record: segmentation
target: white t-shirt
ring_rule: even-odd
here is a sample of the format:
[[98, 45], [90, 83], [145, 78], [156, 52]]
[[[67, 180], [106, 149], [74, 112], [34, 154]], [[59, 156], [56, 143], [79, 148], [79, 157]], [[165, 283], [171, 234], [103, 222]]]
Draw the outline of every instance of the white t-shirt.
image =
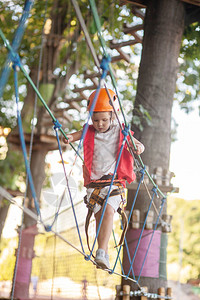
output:
[[[101, 177], [110, 173], [113, 175], [116, 164], [117, 155], [119, 144], [120, 131], [120, 127], [118, 123], [112, 123], [109, 130], [105, 133], [95, 132], [94, 143], [94, 149], [92, 166], [91, 171], [91, 180], [96, 180], [101, 178]], [[116, 212], [119, 206], [122, 201], [121, 195], [117, 195], [108, 198], [107, 203], [111, 205]], [[110, 188], [110, 186], [106, 186], [101, 189], [99, 196], [105, 199], [107, 195]], [[88, 202], [91, 195], [95, 188], [87, 188], [87, 196]], [[94, 209], [94, 215], [101, 209], [100, 205], [96, 203]], [[116, 185], [112, 185], [111, 192], [116, 189]]]
[[119, 141], [120, 128], [118, 124], [114, 124], [112, 123], [109, 130], [107, 132], [101, 133], [96, 131], [95, 133], [94, 142], [94, 150], [92, 166], [91, 171], [91, 180], [96, 180], [101, 178], [102, 176], [107, 175], [110, 173], [114, 173], [115, 168], [118, 149]]

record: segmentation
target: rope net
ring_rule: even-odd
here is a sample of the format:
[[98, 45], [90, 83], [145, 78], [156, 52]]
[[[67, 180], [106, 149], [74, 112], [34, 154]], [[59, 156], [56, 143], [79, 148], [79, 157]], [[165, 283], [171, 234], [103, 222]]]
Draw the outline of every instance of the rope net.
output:
[[[43, 259], [39, 258], [35, 260], [41, 267], [41, 271], [40, 275], [41, 280], [50, 279], [49, 277], [67, 276], [71, 273], [70, 277], [76, 276], [81, 281], [86, 274], [84, 270], [88, 270], [88, 277], [92, 275], [91, 267], [85, 265], [87, 260], [92, 262], [91, 266], [94, 268], [92, 264], [96, 265], [92, 257], [96, 244], [97, 237], [99, 233], [110, 191], [108, 192], [97, 232], [95, 235], [94, 226], [90, 226], [89, 236], [93, 236], [93, 244], [91, 252], [88, 254], [85, 237], [83, 233], [83, 223], [85, 211], [83, 202], [75, 206], [69, 184], [69, 177], [66, 171], [60, 140], [61, 135], [68, 139], [62, 126], [53, 114], [23, 66], [17, 52], [17, 48], [10, 45], [0, 29], [0, 34], [9, 52], [9, 59], [13, 62], [16, 102], [18, 106], [19, 101], [18, 90], [18, 81], [17, 72], [21, 70], [52, 119], [58, 144], [58, 148], [62, 162], [66, 188], [70, 202], [70, 209], [63, 213], [62, 206], [63, 196], [60, 200], [59, 204], [51, 218], [44, 220], [43, 214], [40, 208], [38, 199], [36, 195], [26, 151], [24, 136], [19, 108], [17, 110], [19, 129], [20, 136], [27, 174], [34, 201], [37, 214], [33, 217], [38, 220], [38, 224], [48, 233], [45, 233], [46, 238]], [[139, 179], [138, 188], [135, 195], [128, 220], [129, 223], [140, 186], [144, 180], [144, 173], [148, 176], [153, 185], [152, 193], [149, 192], [150, 200], [147, 214], [136, 243], [134, 253], [130, 253], [129, 245], [125, 236], [125, 247], [129, 265], [125, 270], [122, 265], [122, 245], [118, 248], [114, 249], [116, 245], [116, 236], [120, 234], [116, 224], [113, 233], [113, 241], [109, 243], [111, 254], [111, 262], [112, 268], [105, 273], [118, 275], [135, 283], [137, 288], [141, 289], [139, 282], [146, 259], [151, 247], [153, 238], [158, 224], [166, 197], [159, 189], [149, 174], [144, 165], [140, 156], [138, 156]], [[86, 37], [86, 39], [98, 68], [101, 75], [98, 85], [93, 105], [90, 110], [88, 119], [84, 128], [82, 136], [77, 149], [71, 144], [70, 144], [75, 153], [75, 158], [79, 157], [83, 160], [80, 153], [85, 136], [87, 132], [89, 121], [92, 115], [99, 90], [103, 85], [107, 88], [105, 79], [108, 71], [110, 72], [111, 80], [117, 95], [118, 95], [117, 87], [110, 63], [110, 58], [107, 52], [104, 40], [101, 35], [99, 18], [97, 12], [94, 1], [90, 0], [91, 9], [93, 14], [104, 56], [100, 64], [96, 56], [80, 11], [75, 0], [72, 3], [75, 9]], [[140, 243], [144, 240], [145, 228], [148, 215], [154, 202], [154, 197], [157, 197], [161, 195], [160, 206], [160, 210], [156, 211], [157, 215], [157, 220], [151, 232], [150, 238], [146, 244], [147, 248], [138, 272], [136, 277], [134, 268], [137, 263], [136, 258]], [[128, 134], [135, 149], [136, 149], [123, 109], [120, 97], [118, 97], [120, 109], [125, 123], [124, 136], [124, 142], [121, 149], [122, 150]], [[80, 269], [80, 274], [74, 274], [73, 265], [76, 261], [77, 265], [84, 265], [83, 272], [83, 274]], [[120, 159], [119, 155], [111, 183], [110, 187], [111, 189]], [[61, 245], [63, 241], [72, 247], [71, 251], [68, 246], [64, 251]], [[50, 265], [50, 272], [43, 268], [43, 264], [47, 269], [47, 265]], [[66, 268], [65, 261], [68, 262], [69, 269]], [[85, 258], [81, 262], [81, 255]], [[62, 228], [68, 226], [65, 230]], [[138, 254], [140, 258], [142, 254]], [[51, 261], [53, 258], [53, 266]], [[109, 282], [113, 281], [109, 279]]]

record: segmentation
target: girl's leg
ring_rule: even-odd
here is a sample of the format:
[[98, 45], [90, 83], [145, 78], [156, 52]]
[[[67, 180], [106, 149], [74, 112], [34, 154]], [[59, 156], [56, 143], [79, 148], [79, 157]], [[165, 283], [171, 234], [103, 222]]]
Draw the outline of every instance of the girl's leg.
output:
[[[100, 248], [104, 250], [106, 254], [108, 251], [108, 244], [112, 230], [113, 226], [113, 222], [114, 210], [112, 206], [108, 204], [107, 204], [106, 208], [101, 225], [99, 233], [97, 238], [98, 244], [98, 248]], [[96, 224], [96, 229], [97, 231], [100, 221], [101, 217], [102, 209], [100, 211], [95, 214]]]

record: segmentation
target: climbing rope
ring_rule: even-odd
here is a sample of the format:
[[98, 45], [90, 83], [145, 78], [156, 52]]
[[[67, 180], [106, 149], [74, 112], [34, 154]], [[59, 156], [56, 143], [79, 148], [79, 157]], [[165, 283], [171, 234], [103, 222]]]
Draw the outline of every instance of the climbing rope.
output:
[[[94, 0], [89, 0], [91, 8], [91, 9], [95, 23], [97, 29], [99, 40], [101, 44], [105, 58], [106, 57], [108, 56], [106, 49], [106, 45], [101, 33], [101, 25], [95, 2]], [[109, 65], [109, 69], [112, 82], [113, 85], [118, 99], [120, 108], [124, 121], [126, 128], [128, 124], [127, 123], [126, 117], [124, 112], [122, 103], [118, 94], [116, 81], [112, 70], [111, 65]], [[162, 192], [156, 185], [156, 184], [152, 178], [147, 170], [145, 170], [145, 172], [149, 178], [154, 187], [157, 187], [157, 191], [161, 194], [162, 197], [166, 197], [165, 196]], [[133, 138], [130, 131], [129, 130], [129, 134], [130, 138], [135, 150], [136, 150], [136, 146], [134, 142]], [[139, 154], [138, 158], [142, 167], [144, 167], [144, 164]]]
[[[16, 54], [19, 47], [25, 30], [27, 23], [28, 18], [32, 7], [34, 2], [34, 0], [26, 0], [21, 19], [20, 20], [19, 25], [15, 33], [12, 44], [12, 49]], [[0, 82], [0, 98], [1, 98], [3, 94], [4, 86], [6, 85], [11, 69], [11, 62], [14, 60], [12, 59], [13, 53], [9, 51], [8, 56], [6, 62], [1, 75]]]
[[[17, 81], [18, 83], [17, 74], [18, 69], [22, 69], [21, 70], [35, 91], [38, 97], [51, 117], [54, 124], [59, 150], [63, 167], [64, 167], [64, 163], [58, 135], [58, 129], [67, 140], [67, 137], [61, 126], [47, 105], [36, 87], [22, 65], [18, 54], [15, 48], [11, 46], [4, 36], [2, 31], [0, 29], [0, 35], [9, 51], [10, 58], [13, 63], [14, 74], [15, 90], [17, 109], [18, 125], [19, 127], [20, 137], [25, 163], [28, 178], [37, 213], [36, 218], [44, 227], [46, 231], [50, 231], [60, 238], [75, 249], [84, 256], [86, 260], [89, 260], [96, 264], [91, 258], [100, 229], [107, 203], [111, 190], [124, 146], [127, 140], [128, 133], [135, 148], [136, 149], [129, 127], [127, 123], [121, 102], [118, 96], [121, 111], [124, 118], [125, 126], [123, 131], [124, 137], [119, 154], [116, 161], [116, 165], [104, 206], [94, 242], [89, 255], [86, 255], [81, 241], [81, 237], [79, 235], [82, 251], [73, 245], [58, 233], [52, 229], [52, 227], [59, 214], [59, 211], [63, 200], [62, 198], [53, 222], [51, 225], [45, 225], [42, 219], [39, 206], [37, 199], [27, 158], [25, 142], [24, 138], [21, 118], [19, 110], [19, 99]], [[93, 0], [90, 0], [91, 9], [93, 13], [98, 32], [98, 36], [100, 40], [104, 54], [104, 58], [99, 66], [102, 70], [102, 73], [93, 104], [90, 110], [88, 120], [84, 127], [77, 151], [71, 143], [70, 144], [75, 151], [77, 156], [78, 156], [82, 159], [79, 153], [81, 147], [84, 139], [87, 132], [89, 120], [92, 115], [96, 100], [103, 81], [104, 81], [109, 69], [112, 81], [118, 97], [115, 80], [110, 63], [109, 65], [110, 59], [106, 51], [105, 43], [101, 35], [101, 30], [100, 23], [95, 4]], [[108, 271], [112, 274], [120, 275], [123, 278], [131, 280], [137, 284], [140, 289], [138, 281], [129, 277], [131, 271], [134, 278], [133, 265], [135, 258], [142, 236], [147, 218], [146, 216], [134, 255], [132, 259], [129, 252], [130, 268], [127, 275], [122, 272], [124, 274], [119, 274], [114, 271], [120, 254], [121, 248], [117, 250], [117, 258], [113, 269]], [[139, 159], [143, 169], [140, 183], [140, 185], [144, 178], [144, 173], [146, 173], [153, 184], [153, 194], [149, 206], [147, 216], [150, 209], [155, 195], [159, 192], [165, 200], [165, 197], [156, 185], [145, 168], [145, 167], [139, 155]], [[153, 232], [155, 232], [162, 209], [165, 201], [163, 200], [160, 211]], [[142, 265], [143, 268], [153, 237], [153, 233]], [[71, 204], [75, 220], [76, 220], [76, 215], [73, 206], [73, 200]], [[70, 191], [66, 173], [66, 170], [64, 173], [66, 178], [68, 191]], [[92, 53], [97, 65], [99, 63], [94, 53]], [[136, 191], [136, 196], [134, 200], [134, 204], [139, 190]], [[75, 0], [71, 0], [74, 5]], [[134, 206], [133, 204], [131, 210], [132, 212]], [[130, 222], [130, 213], [128, 222]], [[78, 229], [78, 221], [77, 223], [77, 231]], [[71, 195], [69, 200], [72, 200]], [[127, 247], [127, 242], [125, 242], [125, 243]], [[142, 269], [141, 270], [140, 274], [141, 276]], [[87, 38], [88, 42], [89, 38]]]

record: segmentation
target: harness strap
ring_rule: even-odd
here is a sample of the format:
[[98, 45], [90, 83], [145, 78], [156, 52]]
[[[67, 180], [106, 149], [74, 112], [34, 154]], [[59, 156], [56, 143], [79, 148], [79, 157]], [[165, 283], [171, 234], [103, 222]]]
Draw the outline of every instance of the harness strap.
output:
[[[95, 182], [91, 182], [87, 187], [90, 188], [94, 188], [94, 190], [91, 195], [88, 203], [87, 198], [87, 196], [84, 197], [84, 201], [88, 209], [88, 212], [86, 217], [85, 226], [85, 231], [88, 248], [91, 253], [91, 251], [89, 243], [88, 229], [91, 217], [93, 213], [94, 207], [96, 203], [102, 206], [103, 206], [106, 197], [102, 198], [104, 197], [99, 196], [100, 192], [103, 187], [111, 185], [109, 184], [111, 183], [107, 181], [105, 182], [99, 182], [95, 184]], [[122, 217], [123, 230], [121, 236], [119, 243], [116, 247], [117, 247], [123, 244], [124, 239], [128, 226], [128, 221], [122, 205], [122, 208], [119, 207], [117, 211]], [[123, 186], [121, 182], [114, 182], [114, 185], [119, 187], [111, 192], [109, 197], [115, 196], [120, 194], [123, 200], [125, 198], [125, 194]], [[93, 253], [92, 256], [94, 257]]]
[[127, 231], [128, 227], [128, 221], [127, 216], [124, 210], [124, 207], [123, 207], [121, 208], [120, 208], [117, 210], [119, 214], [120, 214], [122, 218], [122, 222], [123, 230], [121, 235], [120, 240], [118, 244], [118, 245], [115, 246], [115, 248], [121, 246], [124, 242], [125, 235]]

